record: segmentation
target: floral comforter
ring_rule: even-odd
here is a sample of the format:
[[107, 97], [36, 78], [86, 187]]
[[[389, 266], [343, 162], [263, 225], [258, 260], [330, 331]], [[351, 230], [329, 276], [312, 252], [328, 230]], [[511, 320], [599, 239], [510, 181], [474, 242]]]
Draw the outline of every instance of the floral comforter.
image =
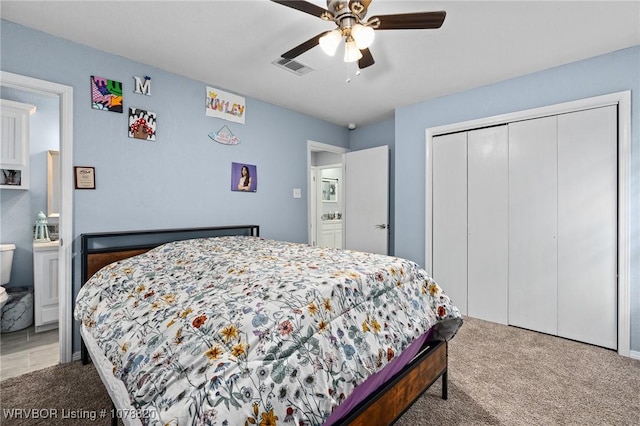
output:
[[318, 425], [325, 421], [335, 407], [369, 376], [380, 370], [415, 339], [438, 325], [448, 323], [450, 332], [444, 338], [450, 338], [462, 321], [458, 310], [435, 282], [416, 263], [398, 258], [359, 252], [314, 247], [253, 237], [238, 236], [188, 240], [165, 244], [139, 256], [111, 264], [98, 272], [84, 285], [78, 294], [74, 316], [85, 325], [113, 365], [113, 374], [125, 384], [134, 408], [149, 415], [142, 423], [180, 425], [203, 424], [230, 425]]

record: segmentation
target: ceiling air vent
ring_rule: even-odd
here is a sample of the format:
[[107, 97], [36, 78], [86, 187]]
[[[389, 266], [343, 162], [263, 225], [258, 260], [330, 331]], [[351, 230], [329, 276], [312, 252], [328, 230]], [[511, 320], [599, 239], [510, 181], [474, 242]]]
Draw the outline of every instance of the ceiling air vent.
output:
[[314, 70], [313, 69], [301, 63], [294, 60], [282, 58], [279, 58], [271, 63], [279, 67], [287, 70], [295, 74], [300, 76], [308, 73]]

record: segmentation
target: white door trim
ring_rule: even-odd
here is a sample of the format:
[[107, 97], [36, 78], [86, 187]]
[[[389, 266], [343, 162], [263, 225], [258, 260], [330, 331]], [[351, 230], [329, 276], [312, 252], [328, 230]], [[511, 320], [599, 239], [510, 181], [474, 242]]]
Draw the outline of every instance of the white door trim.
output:
[[61, 244], [59, 254], [58, 274], [59, 290], [59, 335], [60, 363], [66, 363], [72, 361], [72, 263], [73, 218], [73, 88], [69, 86], [3, 71], [0, 71], [0, 86], [17, 89], [48, 96], [55, 96], [60, 98], [60, 163], [61, 197], [59, 227]]
[[[307, 177], [308, 181], [307, 190], [307, 194], [312, 194], [312, 187], [313, 183], [311, 177], [312, 159], [311, 161], [312, 152], [324, 151], [343, 155], [349, 151], [348, 149], [324, 143], [308, 140], [307, 141]], [[308, 220], [307, 224], [308, 238], [308, 242], [311, 243], [314, 239], [312, 233], [315, 231], [312, 229], [313, 219], [313, 207], [311, 197], [307, 195], [307, 204]], [[342, 173], [344, 177], [344, 161], [342, 161]], [[343, 182], [343, 188], [346, 183]], [[343, 194], [344, 190], [339, 192]], [[344, 230], [343, 232], [343, 240], [344, 238]], [[339, 195], [341, 197], [344, 195]]]
[[631, 91], [624, 91], [593, 97], [537, 108], [435, 127], [426, 129], [426, 156], [425, 235], [425, 268], [430, 274], [432, 270], [432, 209], [433, 205], [432, 176], [432, 149], [433, 137], [449, 133], [471, 130], [477, 128], [503, 124], [511, 122], [611, 105], [618, 105], [618, 297], [618, 354], [626, 357], [630, 356], [630, 232], [629, 219], [630, 177], [629, 170], [631, 139]]

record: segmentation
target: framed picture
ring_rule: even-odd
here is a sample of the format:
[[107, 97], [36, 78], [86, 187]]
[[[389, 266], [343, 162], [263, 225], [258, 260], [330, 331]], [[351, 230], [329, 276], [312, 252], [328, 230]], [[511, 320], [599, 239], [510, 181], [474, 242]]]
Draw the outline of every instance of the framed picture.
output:
[[18, 169], [6, 169], [2, 168], [4, 169], [0, 169], [0, 185], [3, 185], [19, 187], [22, 185], [22, 170]]
[[232, 164], [231, 191], [252, 192], [257, 192], [257, 167], [254, 165], [233, 162]]
[[322, 178], [322, 202], [337, 202], [338, 180], [337, 178]]
[[136, 108], [129, 108], [129, 118], [128, 137], [133, 138], [150, 141], [156, 141], [156, 130], [157, 120], [156, 113], [149, 111]]
[[75, 183], [75, 189], [95, 189], [95, 171], [94, 167], [76, 166], [78, 167], [74, 167]]
[[91, 76], [91, 96], [92, 108], [99, 110], [123, 113], [123, 100], [122, 83], [120, 82], [97, 76]]

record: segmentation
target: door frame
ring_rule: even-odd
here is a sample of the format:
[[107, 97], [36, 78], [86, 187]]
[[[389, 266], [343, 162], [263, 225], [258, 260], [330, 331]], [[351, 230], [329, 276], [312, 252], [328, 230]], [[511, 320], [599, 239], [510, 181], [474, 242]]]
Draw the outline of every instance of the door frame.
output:
[[60, 169], [61, 191], [59, 226], [60, 244], [58, 266], [59, 305], [59, 339], [60, 363], [72, 362], [72, 301], [73, 297], [72, 268], [73, 216], [73, 87], [0, 70], [0, 86], [16, 89], [47, 96], [58, 97], [60, 102], [59, 112], [60, 128]]
[[433, 160], [432, 147], [434, 137], [449, 133], [473, 130], [479, 128], [542, 117], [613, 105], [617, 105], [618, 111], [618, 237], [618, 355], [631, 357], [630, 344], [630, 243], [631, 239], [629, 219], [630, 179], [629, 166], [631, 155], [631, 91], [623, 91], [614, 93], [504, 114], [500, 115], [434, 127], [426, 129], [426, 172], [425, 217], [425, 268], [431, 275], [432, 271], [432, 232], [433, 221], [432, 210], [433, 206], [432, 169]]
[[[343, 154], [341, 163], [328, 164], [319, 166], [310, 165], [311, 177], [311, 188], [310, 192], [311, 206], [310, 219], [311, 217], [310, 236], [314, 239], [316, 247], [320, 238], [320, 207], [323, 206], [321, 198], [321, 183], [323, 171], [327, 169], [341, 169], [343, 177], [340, 180], [338, 188], [338, 196], [339, 202], [343, 207], [345, 203], [344, 193], [345, 194], [344, 186], [345, 181], [344, 177], [345, 163]], [[343, 229], [341, 245], [343, 248], [345, 243], [344, 222], [343, 222]]]
[[[343, 177], [345, 173], [344, 156], [349, 150], [345, 148], [311, 140], [307, 140], [307, 194], [310, 194], [307, 198], [307, 211], [308, 215], [307, 224], [308, 241], [310, 245], [313, 241], [313, 234], [317, 232], [313, 227], [315, 210], [317, 206], [311, 198], [311, 194], [315, 194], [315, 188], [311, 188], [314, 184], [312, 177], [312, 167], [316, 167], [312, 163], [311, 157], [313, 152], [320, 152], [324, 151], [342, 155], [342, 171]], [[346, 184], [343, 178], [342, 191], [339, 192], [344, 195]], [[345, 232], [343, 228], [343, 243]], [[333, 166], [335, 169], [337, 166]]]

